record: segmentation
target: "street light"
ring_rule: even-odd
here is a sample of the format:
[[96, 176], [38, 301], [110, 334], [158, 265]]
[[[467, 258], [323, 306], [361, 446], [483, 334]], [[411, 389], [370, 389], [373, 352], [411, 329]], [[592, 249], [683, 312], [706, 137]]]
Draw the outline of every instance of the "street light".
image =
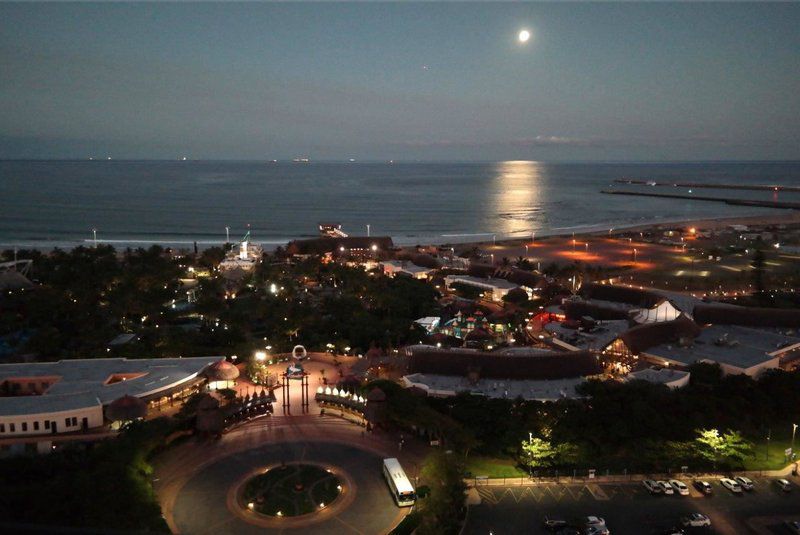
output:
[[528, 245], [525, 245], [526, 257], [528, 256], [528, 249], [529, 249]]
[[795, 439], [796, 431], [798, 427], [798, 424], [792, 424], [793, 429], [792, 436], [792, 441], [791, 445], [792, 453], [792, 457], [794, 457], [795, 451], [794, 453]]
[[262, 361], [266, 360], [267, 355], [266, 352], [262, 351], [256, 351], [254, 356], [257, 361]]
[[92, 227], [94, 245], [95, 249], [97, 246], [97, 229]]
[[225, 227], [226, 233], [226, 243], [228, 243], [230, 242], [229, 233], [229, 226], [227, 226]]

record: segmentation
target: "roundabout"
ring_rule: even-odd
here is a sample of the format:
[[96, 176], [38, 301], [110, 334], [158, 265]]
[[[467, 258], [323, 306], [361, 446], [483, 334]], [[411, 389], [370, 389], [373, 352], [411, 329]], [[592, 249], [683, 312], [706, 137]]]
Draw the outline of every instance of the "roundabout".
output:
[[246, 480], [237, 493], [239, 505], [244, 509], [269, 517], [291, 517], [309, 515], [333, 505], [343, 492], [342, 480], [336, 476], [332, 469], [312, 464], [298, 464], [272, 466], [259, 472]]
[[378, 534], [390, 532], [410, 510], [396, 507], [382, 474], [382, 455], [374, 450], [345, 442], [317, 441], [292, 441], [264, 443], [220, 456], [200, 465], [176, 488], [172, 505], [170, 523], [174, 532], [190, 534], [201, 533], [248, 533], [291, 532], [307, 534], [346, 533]]

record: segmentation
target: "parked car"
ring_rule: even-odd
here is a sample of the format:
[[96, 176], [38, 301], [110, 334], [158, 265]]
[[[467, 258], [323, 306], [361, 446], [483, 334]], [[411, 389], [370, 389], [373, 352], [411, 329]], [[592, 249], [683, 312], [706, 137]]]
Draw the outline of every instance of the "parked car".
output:
[[566, 520], [547, 517], [544, 517], [543, 522], [543, 527], [550, 531], [555, 531], [561, 528], [568, 527], [569, 524]]
[[790, 533], [800, 535], [800, 520], [796, 520], [798, 521], [785, 521], [784, 525]]
[[689, 489], [682, 481], [674, 479], [670, 479], [669, 483], [675, 491], [680, 495], [684, 495], [689, 496]]
[[776, 480], [776, 483], [782, 491], [786, 492], [790, 492], [792, 490], [792, 486], [790, 482], [786, 479], [782, 478]]
[[607, 527], [603, 518], [595, 516], [586, 516], [585, 521], [586, 535], [610, 535], [610, 531]]
[[735, 480], [728, 478], [721, 478], [720, 481], [721, 485], [726, 488], [730, 491], [735, 494], [740, 494], [742, 491], [741, 487]]
[[737, 483], [741, 486], [743, 490], [748, 491], [752, 491], [754, 488], [754, 484], [752, 480], [746, 477], [738, 476], [734, 478]]
[[673, 527], [661, 532], [661, 535], [683, 535], [685, 534], [684, 530], [681, 529], [677, 527]]
[[695, 480], [693, 483], [694, 487], [700, 492], [706, 495], [709, 495], [713, 493], [713, 489], [712, 485], [708, 482], [703, 480]]
[[657, 482], [658, 481], [647, 479], [649, 480], [643, 480], [643, 486], [652, 494], [659, 494], [663, 493], [663, 490]]
[[696, 527], [709, 526], [711, 525], [711, 521], [709, 517], [703, 514], [699, 513], [691, 513], [691, 514], [681, 518], [681, 522], [683, 526], [688, 527]]
[[661, 488], [663, 493], [666, 495], [670, 495], [674, 494], [674, 490], [670, 484], [666, 481], [660, 480], [656, 482]]

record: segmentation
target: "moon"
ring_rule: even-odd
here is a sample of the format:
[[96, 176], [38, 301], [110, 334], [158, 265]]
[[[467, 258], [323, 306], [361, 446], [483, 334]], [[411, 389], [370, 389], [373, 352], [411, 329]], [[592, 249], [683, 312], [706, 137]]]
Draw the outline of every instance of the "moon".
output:
[[518, 39], [520, 43], [524, 43], [528, 42], [531, 36], [530, 32], [527, 30], [521, 30], [518, 35]]

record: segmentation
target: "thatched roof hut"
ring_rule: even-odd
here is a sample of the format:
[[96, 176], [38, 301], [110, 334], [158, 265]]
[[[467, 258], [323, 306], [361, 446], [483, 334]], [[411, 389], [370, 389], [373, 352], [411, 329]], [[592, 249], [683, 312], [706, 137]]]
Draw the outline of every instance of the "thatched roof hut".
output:
[[209, 381], [232, 381], [239, 377], [239, 369], [234, 365], [224, 360], [221, 360], [208, 366], [204, 372], [205, 377], [207, 377]]

